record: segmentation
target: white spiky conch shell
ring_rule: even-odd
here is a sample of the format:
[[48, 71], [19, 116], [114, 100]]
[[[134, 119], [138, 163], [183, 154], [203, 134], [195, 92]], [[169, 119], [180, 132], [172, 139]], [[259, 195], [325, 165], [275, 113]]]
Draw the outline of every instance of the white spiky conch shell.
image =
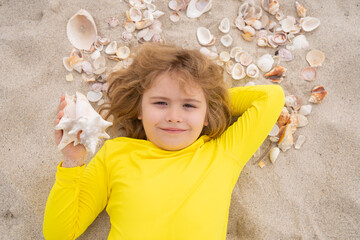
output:
[[67, 36], [72, 45], [78, 49], [83, 50], [89, 50], [96, 39], [97, 35], [97, 29], [93, 18], [90, 13], [83, 9], [81, 9], [75, 14], [70, 18], [67, 24]]
[[212, 0], [191, 0], [187, 8], [187, 12], [186, 13], [187, 17], [192, 18], [197, 18], [201, 16], [204, 13], [210, 10], [212, 6]]
[[[56, 130], [63, 130], [63, 136], [58, 146], [59, 151], [67, 145], [72, 142], [74, 142], [74, 146], [78, 144], [84, 144], [85, 148], [93, 154], [95, 153], [96, 147], [101, 138], [111, 138], [104, 130], [113, 124], [105, 120], [95, 111], [85, 96], [81, 92], [76, 92], [76, 101], [74, 96], [65, 95], [65, 100], [67, 104], [63, 111], [64, 111], [64, 115], [59, 122], [55, 127]], [[80, 141], [78, 141], [77, 136], [79, 131], [82, 131], [80, 135]]]

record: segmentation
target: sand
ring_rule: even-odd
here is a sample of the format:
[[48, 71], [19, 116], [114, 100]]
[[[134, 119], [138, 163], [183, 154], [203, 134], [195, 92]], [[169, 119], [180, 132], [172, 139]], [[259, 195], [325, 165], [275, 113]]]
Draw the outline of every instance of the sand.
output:
[[[360, 239], [360, 183], [359, 152], [360, 132], [358, 120], [360, 116], [359, 101], [360, 84], [358, 79], [360, 74], [359, 61], [360, 55], [359, 0], [334, 1], [307, 1], [301, 1], [309, 9], [308, 14], [321, 20], [320, 28], [306, 35], [312, 49], [319, 49], [327, 55], [322, 67], [318, 67], [318, 79], [311, 83], [301, 79], [300, 70], [308, 65], [305, 60], [306, 51], [296, 51], [294, 60], [283, 64], [288, 69], [287, 76], [281, 85], [287, 95], [295, 94], [307, 102], [311, 88], [316, 85], [324, 85], [329, 94], [322, 104], [313, 106], [308, 125], [295, 133], [306, 135], [307, 139], [301, 150], [292, 149], [280, 155], [275, 164], [265, 159], [266, 166], [261, 170], [255, 163], [256, 159], [251, 159], [245, 167], [233, 192], [228, 223], [228, 239]], [[75, 82], [65, 82], [66, 71], [62, 64], [62, 58], [69, 55], [71, 45], [66, 36], [66, 22], [80, 8], [88, 10], [94, 18], [101, 36], [120, 41], [122, 26], [109, 30], [106, 21], [108, 17], [115, 16], [123, 22], [128, 6], [126, 2], [108, 0], [98, 1], [41, 0], [37, 1], [0, 1], [0, 73], [0, 113], [0, 233], [1, 239], [43, 239], [42, 226], [44, 210], [47, 198], [54, 181], [56, 168], [61, 156], [53, 142], [53, 123], [60, 95], [66, 92], [73, 94], [76, 90], [85, 93], [90, 89], [90, 85], [82, 81], [79, 74], [74, 74]], [[157, 0], [155, 5], [166, 14], [160, 19], [163, 24], [164, 37], [170, 42], [180, 45], [186, 38], [192, 47], [200, 49], [195, 36], [196, 27], [207, 26], [218, 39], [223, 35], [217, 28], [220, 21], [225, 16], [233, 20], [242, 1], [231, 0], [215, 1], [211, 11], [195, 21], [186, 18], [182, 12], [179, 23], [170, 23], [167, 2]], [[110, 226], [108, 215], [104, 211], [79, 239], [106, 239]], [[238, 30], [232, 29], [230, 33], [234, 39], [233, 46], [240, 45], [256, 58], [265, 53], [274, 54], [275, 49], [262, 49], [242, 39]], [[295, 15], [294, 0], [289, 1], [279, 0], [284, 15]], [[267, 80], [260, 76], [255, 84], [268, 84]], [[250, 79], [243, 79], [233, 85], [244, 85]], [[216, 46], [220, 52], [225, 49], [218, 40]]]

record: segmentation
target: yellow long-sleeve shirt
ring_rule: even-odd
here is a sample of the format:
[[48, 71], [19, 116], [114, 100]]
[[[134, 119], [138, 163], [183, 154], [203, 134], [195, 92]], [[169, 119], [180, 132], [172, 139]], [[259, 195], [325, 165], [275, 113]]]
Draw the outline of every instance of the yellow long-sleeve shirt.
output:
[[213, 140], [204, 135], [187, 148], [177, 151], [167, 151], [160, 149], [149, 141], [122, 137], [108, 140], [86, 167], [64, 168], [58, 166], [55, 183], [51, 191], [46, 205], [43, 231], [46, 239], [73, 239], [81, 235], [105, 207], [110, 217], [111, 227], [108, 239], [141, 240], [218, 240], [226, 238], [226, 233], [229, 207], [233, 188], [243, 167], [264, 140], [274, 125], [284, 105], [284, 94], [281, 86], [272, 85], [241, 87], [230, 89], [231, 99], [233, 107], [233, 114], [242, 116], [219, 137]]

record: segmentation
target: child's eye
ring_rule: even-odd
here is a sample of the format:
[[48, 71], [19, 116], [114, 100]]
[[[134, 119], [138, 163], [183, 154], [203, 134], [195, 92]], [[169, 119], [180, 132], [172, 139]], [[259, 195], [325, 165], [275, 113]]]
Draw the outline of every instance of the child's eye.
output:
[[197, 108], [193, 105], [191, 104], [184, 104], [184, 107], [189, 108]]
[[156, 102], [153, 104], [158, 105], [167, 105], [167, 103], [166, 102], [158, 101], [160, 102]]

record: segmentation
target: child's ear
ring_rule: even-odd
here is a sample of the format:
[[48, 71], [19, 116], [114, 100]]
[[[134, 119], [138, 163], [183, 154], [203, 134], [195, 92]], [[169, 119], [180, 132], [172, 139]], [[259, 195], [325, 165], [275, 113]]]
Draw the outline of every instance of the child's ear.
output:
[[204, 126], [208, 126], [208, 118], [206, 117], [204, 121]]

